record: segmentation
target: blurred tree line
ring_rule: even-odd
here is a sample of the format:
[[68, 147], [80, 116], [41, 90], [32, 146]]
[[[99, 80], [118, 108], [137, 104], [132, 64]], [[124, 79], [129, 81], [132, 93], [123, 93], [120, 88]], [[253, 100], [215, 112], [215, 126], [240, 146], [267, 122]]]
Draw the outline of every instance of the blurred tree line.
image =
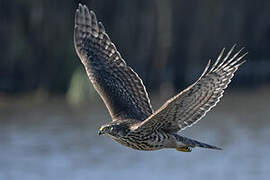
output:
[[248, 52], [248, 62], [241, 68], [233, 82], [240, 86], [249, 87], [259, 86], [270, 82], [270, 0], [264, 0], [255, 1], [251, 0], [166, 0], [139, 0], [135, 1], [117, 0], [68, 1], [64, 0], [51, 1], [47, 0], [40, 1], [32, 0], [0, 0], [0, 48], [1, 52], [0, 63], [0, 92], [13, 93], [29, 93], [41, 90], [53, 94], [65, 94], [68, 90], [75, 72], [83, 68], [74, 50], [73, 39], [74, 14], [79, 2], [83, 3], [96, 12], [98, 19], [104, 23], [107, 32], [126, 61], [140, 76], [149, 90], [155, 90], [169, 85], [178, 91], [198, 78], [206, 65], [208, 59], [216, 59], [220, 51], [224, 46], [228, 49], [234, 44], [238, 44], [238, 48], [245, 46]]

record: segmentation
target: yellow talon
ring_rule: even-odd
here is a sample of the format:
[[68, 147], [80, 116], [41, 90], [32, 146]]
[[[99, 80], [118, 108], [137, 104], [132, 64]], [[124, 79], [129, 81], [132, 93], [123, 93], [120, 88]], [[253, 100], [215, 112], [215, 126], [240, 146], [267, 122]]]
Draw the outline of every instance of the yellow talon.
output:
[[191, 152], [192, 151], [190, 147], [177, 147], [176, 149], [177, 151], [186, 152]]

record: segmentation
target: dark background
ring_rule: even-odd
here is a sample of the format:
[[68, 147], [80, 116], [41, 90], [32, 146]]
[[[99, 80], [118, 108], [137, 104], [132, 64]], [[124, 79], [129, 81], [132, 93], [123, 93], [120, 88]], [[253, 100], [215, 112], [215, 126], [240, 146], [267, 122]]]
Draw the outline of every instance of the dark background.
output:
[[[7, 94], [29, 94], [41, 91], [49, 95], [57, 95], [66, 94], [72, 86], [71, 81], [77, 69], [83, 70], [74, 49], [73, 40], [74, 13], [79, 2], [83, 3], [96, 12], [98, 19], [104, 23], [107, 32], [128, 64], [140, 75], [149, 91], [158, 91], [164, 87], [170, 86], [174, 91], [178, 91], [198, 78], [210, 58], [215, 59], [223, 47], [230, 48], [236, 43], [238, 49], [244, 46], [249, 53], [246, 58], [248, 62], [242, 66], [234, 79], [232, 87], [256, 88], [270, 83], [270, 0], [255, 0], [194, 0], [190, 1], [184, 0], [174, 1], [154, 0], [140, 0], [136, 1], [114, 0], [71, 1], [63, 0], [52, 1], [20, 0], [0, 0], [0, 48], [1, 52], [0, 65], [0, 92]], [[82, 77], [86, 75], [81, 73]]]
[[243, 47], [250, 53], [246, 56], [247, 62], [240, 67], [220, 102], [201, 120], [193, 126], [180, 133], [181, 135], [223, 148], [223, 152], [195, 147], [191, 153], [182, 153], [172, 149], [148, 152], [138, 151], [125, 147], [105, 136], [98, 136], [97, 131], [101, 125], [112, 120], [105, 106], [94, 90], [74, 49], [73, 38], [74, 14], [79, 1], [60, 0], [0, 0], [0, 170], [0, 180], [80, 180], [93, 179], [104, 180], [113, 179], [139, 180], [189, 179], [224, 180], [230, 179], [241, 180], [268, 180], [270, 176], [269, 166], [270, 108], [270, 0], [116, 0], [104, 0], [80, 1], [96, 12], [98, 19], [103, 22], [107, 32], [125, 60], [142, 78], [150, 96], [154, 109], [158, 109], [166, 100], [192, 83], [200, 76], [209, 59], [215, 60], [224, 46], [227, 50], [237, 43], [236, 51]]

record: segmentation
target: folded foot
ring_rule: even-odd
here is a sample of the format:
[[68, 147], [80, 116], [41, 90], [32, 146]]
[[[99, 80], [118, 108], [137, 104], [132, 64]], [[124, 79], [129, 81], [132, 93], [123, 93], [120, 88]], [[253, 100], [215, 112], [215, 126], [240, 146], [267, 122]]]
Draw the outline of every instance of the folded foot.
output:
[[177, 147], [176, 149], [177, 151], [186, 152], [191, 152], [193, 150], [189, 147]]

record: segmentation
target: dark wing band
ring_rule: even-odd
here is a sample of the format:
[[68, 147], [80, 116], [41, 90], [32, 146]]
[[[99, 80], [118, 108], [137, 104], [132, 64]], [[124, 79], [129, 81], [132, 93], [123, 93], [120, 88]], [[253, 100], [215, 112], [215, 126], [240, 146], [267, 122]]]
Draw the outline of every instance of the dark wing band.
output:
[[136, 73], [127, 65], [106, 33], [102, 23], [98, 22], [93, 11], [89, 11], [87, 7], [79, 4], [79, 8], [76, 11], [75, 17], [74, 38], [75, 49], [83, 64], [92, 83], [106, 105], [113, 119], [123, 118], [122, 119], [130, 118], [140, 120], [144, 120], [153, 113], [153, 112], [148, 95], [142, 81]]
[[235, 46], [233, 47], [224, 58], [222, 61], [221, 59], [225, 50], [223, 49], [215, 63], [212, 65], [211, 69], [209, 68], [211, 61], [211, 59], [208, 63], [206, 68], [201, 76], [196, 82], [180, 93], [166, 102], [161, 108], [144, 121], [138, 125], [133, 127], [133, 129], [137, 129], [141, 128], [146, 129], [150, 128], [153, 129], [162, 129], [169, 132], [176, 132], [184, 129], [191, 126], [205, 116], [206, 112], [207, 112], [218, 103], [223, 94], [224, 90], [231, 81], [237, 68], [246, 61], [240, 61], [247, 53], [243, 54], [242, 56], [238, 57], [242, 49], [230, 58], [229, 58]]

